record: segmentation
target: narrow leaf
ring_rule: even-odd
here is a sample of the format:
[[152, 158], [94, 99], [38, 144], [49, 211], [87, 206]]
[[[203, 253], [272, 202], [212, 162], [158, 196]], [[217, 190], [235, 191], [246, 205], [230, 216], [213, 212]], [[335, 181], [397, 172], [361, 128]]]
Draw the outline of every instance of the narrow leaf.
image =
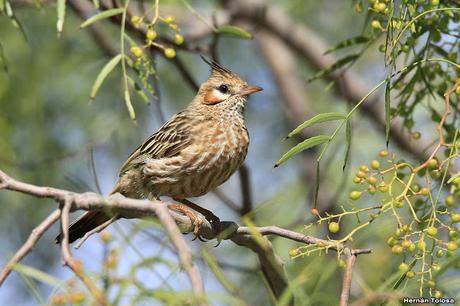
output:
[[447, 184], [449, 184], [455, 180], [460, 177], [460, 172], [457, 173], [450, 178], [447, 182]]
[[56, 26], [57, 28], [58, 34], [62, 33], [63, 29], [64, 21], [65, 17], [66, 5], [66, 0], [57, 0], [57, 22]]
[[96, 9], [99, 9], [100, 5], [100, 0], [93, 0], [93, 4]]
[[8, 72], [8, 67], [5, 54], [4, 51], [4, 49], [1, 43], [0, 44], [0, 67], [6, 72]]
[[333, 64], [326, 68], [321, 70], [308, 80], [310, 82], [317, 79], [329, 74], [334, 71], [342, 67], [348, 63], [353, 61], [357, 59], [360, 55], [358, 54], [352, 54], [340, 59]]
[[330, 140], [330, 136], [326, 135], [319, 135], [307, 139], [298, 144], [285, 153], [275, 165], [275, 167], [277, 167], [293, 156], [307, 149], [317, 146]]
[[124, 10], [124, 8], [113, 8], [115, 9], [111, 9], [103, 11], [102, 12], [91, 17], [84, 21], [80, 26], [80, 28], [83, 28], [88, 26], [100, 20], [104, 19], [117, 15], [121, 14]]
[[316, 208], [317, 207], [317, 203], [319, 191], [320, 177], [320, 161], [317, 161], [316, 168], [316, 174], [315, 185], [314, 202], [314, 206], [312, 207]]
[[342, 169], [344, 171], [348, 162], [350, 153], [352, 137], [352, 130], [351, 121], [349, 120], [347, 120], [346, 125], [346, 148], [343, 166]]
[[217, 33], [225, 35], [233, 36], [238, 38], [247, 39], [252, 39], [252, 35], [250, 33], [239, 27], [231, 25], [225, 25], [218, 28], [217, 29]]
[[390, 115], [391, 107], [390, 94], [391, 84], [390, 79], [388, 79], [386, 84], [385, 93], [385, 128], [386, 140], [386, 144], [388, 147], [390, 136], [390, 127], [391, 113]]
[[325, 53], [326, 54], [333, 52], [339, 49], [345, 48], [351, 46], [368, 42], [370, 40], [368, 37], [362, 36], [358, 36], [348, 39], [345, 40], [339, 43], [335, 46], [327, 50]]
[[129, 113], [130, 118], [133, 120], [136, 120], [135, 113], [131, 100], [130, 94], [128, 89], [125, 89], [124, 94], [125, 103]]
[[233, 294], [236, 294], [238, 290], [237, 289], [226, 277], [215, 258], [206, 248], [202, 248], [201, 253], [202, 257], [216, 277], [217, 279], [222, 285], [226, 290]]
[[324, 122], [338, 120], [347, 118], [346, 117], [346, 116], [340, 113], [336, 112], [330, 112], [328, 113], [322, 113], [315, 116], [301, 124], [297, 127], [290, 133], [288, 135], [286, 138], [290, 138], [295, 135], [299, 133], [304, 129], [309, 127], [315, 124]]
[[58, 279], [44, 272], [32, 267], [26, 265], [20, 264], [15, 264], [13, 269], [21, 273], [37, 280], [43, 283], [49, 284], [51, 286], [56, 287], [60, 287], [62, 286], [62, 282]]
[[137, 84], [137, 82], [130, 77], [128, 75], [128, 79], [129, 83], [139, 96], [144, 102], [147, 105], [151, 104], [150, 103], [149, 97], [146, 95], [143, 88]]
[[107, 63], [102, 69], [99, 73], [94, 83], [91, 91], [90, 98], [92, 100], [94, 99], [100, 87], [108, 75], [117, 65], [120, 61], [123, 55], [119, 54], [118, 54]]
[[12, 24], [12, 25], [20, 30], [26, 42], [28, 41], [28, 39], [24, 28], [22, 24], [16, 16], [13, 11], [11, 6], [9, 2], [5, 0], [4, 5], [4, 9], [7, 16], [9, 17]]

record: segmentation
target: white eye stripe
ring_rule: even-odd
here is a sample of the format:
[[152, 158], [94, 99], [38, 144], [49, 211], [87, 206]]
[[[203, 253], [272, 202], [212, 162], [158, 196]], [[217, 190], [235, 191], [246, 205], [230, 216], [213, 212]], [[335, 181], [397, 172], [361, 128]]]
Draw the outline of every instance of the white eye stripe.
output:
[[231, 94], [229, 92], [225, 93], [223, 93], [217, 89], [213, 89], [213, 93], [212, 95], [216, 98], [220, 100], [224, 100], [230, 96]]

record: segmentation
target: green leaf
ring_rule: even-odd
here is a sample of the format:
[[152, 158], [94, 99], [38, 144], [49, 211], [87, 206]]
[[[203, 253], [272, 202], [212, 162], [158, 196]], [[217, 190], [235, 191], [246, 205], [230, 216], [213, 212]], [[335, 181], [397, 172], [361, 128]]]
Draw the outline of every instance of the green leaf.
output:
[[6, 59], [4, 51], [4, 49], [1, 43], [0, 44], [0, 67], [2, 67], [5, 72], [8, 72], [8, 68]]
[[128, 79], [129, 83], [134, 89], [139, 96], [144, 102], [147, 105], [151, 104], [150, 103], [149, 97], [146, 95], [142, 87], [138, 85], [138, 83], [130, 77], [128, 75]]
[[370, 39], [370, 38], [363, 36], [358, 36], [348, 39], [345, 40], [339, 43], [335, 46], [334, 47], [327, 50], [324, 54], [327, 54], [335, 51], [339, 49], [345, 48], [351, 46], [368, 42]]
[[319, 135], [307, 139], [298, 144], [285, 153], [275, 165], [275, 167], [277, 167], [293, 156], [305, 150], [321, 144], [330, 140], [330, 136], [328, 135]]
[[65, 16], [66, 6], [66, 0], [57, 0], [57, 22], [56, 26], [57, 28], [58, 34], [62, 33], [63, 29]]
[[100, 5], [100, 1], [98, 0], [93, 0], [93, 4], [96, 9], [99, 9]]
[[455, 180], [460, 177], [460, 172], [457, 173], [450, 178], [447, 183], [448, 184], [449, 184]]
[[107, 63], [102, 69], [99, 73], [94, 83], [91, 91], [90, 98], [92, 100], [94, 99], [100, 87], [108, 75], [117, 65], [120, 61], [123, 55], [122, 54], [118, 54]]
[[113, 8], [115, 9], [111, 9], [103, 11], [102, 12], [91, 17], [84, 21], [80, 26], [80, 28], [83, 28], [88, 26], [100, 20], [104, 19], [117, 15], [121, 14], [124, 10], [124, 8]]
[[309, 127], [315, 124], [324, 122], [338, 120], [347, 118], [346, 117], [346, 116], [340, 113], [336, 112], [330, 112], [328, 113], [322, 113], [315, 116], [301, 124], [297, 127], [290, 133], [288, 135], [286, 138], [290, 138], [295, 135], [299, 133], [304, 129]]
[[251, 39], [253, 38], [251, 34], [243, 29], [239, 27], [230, 25], [225, 25], [218, 28], [217, 29], [217, 33], [225, 35], [227, 35], [243, 39]]
[[334, 71], [342, 67], [348, 63], [353, 61], [357, 59], [360, 55], [361, 54], [352, 54], [340, 59], [328, 67], [321, 70], [308, 80], [310, 82], [317, 79], [329, 74]]
[[385, 94], [385, 125], [386, 143], [387, 147], [389, 143], [390, 133], [390, 128], [391, 112], [391, 108], [390, 93], [391, 83], [389, 78], [386, 83]]
[[125, 103], [129, 113], [130, 118], [133, 120], [137, 119], [136, 118], [135, 116], [135, 112], [132, 104], [130, 94], [128, 89], [125, 89], [124, 93], [124, 97]]
[[58, 279], [44, 272], [32, 267], [24, 265], [18, 263], [14, 265], [13, 269], [21, 273], [37, 280], [43, 283], [49, 284], [51, 286], [56, 287], [60, 287], [64, 284]]
[[344, 171], [348, 162], [350, 153], [352, 137], [352, 130], [351, 121], [349, 120], [347, 120], [346, 125], [346, 148], [343, 166], [342, 169]]
[[317, 202], [319, 193], [320, 175], [320, 162], [318, 159], [316, 166], [316, 174], [315, 185], [314, 202], [314, 206], [312, 207], [316, 208], [317, 206]]
[[19, 20], [14, 13], [10, 4], [7, 0], [5, 0], [4, 3], [4, 10], [6, 14], [10, 19], [10, 20], [14, 27], [18, 28], [21, 32], [26, 42], [27, 41], [28, 41], [26, 33], [24, 28], [22, 24]]

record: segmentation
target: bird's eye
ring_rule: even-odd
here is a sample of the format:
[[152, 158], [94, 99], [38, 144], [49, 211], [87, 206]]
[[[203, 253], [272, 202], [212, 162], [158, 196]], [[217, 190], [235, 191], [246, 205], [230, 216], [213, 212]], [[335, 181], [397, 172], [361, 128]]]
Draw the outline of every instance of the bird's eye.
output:
[[217, 88], [220, 92], [224, 94], [225, 94], [226, 92], [227, 94], [229, 89], [227, 85], [223, 84], [219, 85]]

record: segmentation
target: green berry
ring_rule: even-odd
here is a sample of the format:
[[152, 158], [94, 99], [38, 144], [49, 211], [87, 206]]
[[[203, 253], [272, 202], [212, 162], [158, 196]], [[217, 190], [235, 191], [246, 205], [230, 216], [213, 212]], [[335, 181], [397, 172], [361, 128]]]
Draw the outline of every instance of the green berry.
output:
[[349, 193], [349, 198], [352, 200], [357, 200], [361, 197], [362, 193], [363, 192], [357, 191], [353, 191]]
[[450, 195], [446, 198], [445, 202], [447, 206], [452, 206], [450, 207], [454, 206], [455, 202], [455, 200], [454, 196]]
[[169, 16], [165, 17], [163, 21], [167, 24], [171, 24], [175, 21], [175, 17], [173, 16]]
[[439, 299], [443, 296], [442, 292], [438, 290], [438, 291], [435, 292], [434, 297], [438, 299]]
[[290, 249], [288, 253], [290, 257], [294, 257], [299, 255], [300, 253], [301, 252], [297, 249]]
[[373, 8], [376, 12], [380, 13], [384, 12], [386, 8], [386, 4], [385, 3], [377, 2], [375, 4], [374, 2]]
[[375, 186], [371, 185], [367, 188], [367, 190], [370, 195], [374, 195], [375, 194], [377, 190]]
[[346, 264], [344, 260], [343, 259], [339, 259], [341, 260], [338, 260], [337, 264], [339, 268], [343, 268], [342, 269], [346, 267]]
[[429, 160], [427, 164], [428, 168], [430, 169], [434, 169], [438, 167], [438, 161], [435, 159], [433, 158]]
[[175, 34], [174, 41], [174, 42], [176, 45], [180, 45], [183, 44], [184, 40], [184, 37], [183, 36], [179, 34]]
[[339, 223], [335, 222], [330, 222], [328, 227], [330, 232], [333, 233], [337, 233], [340, 229]]
[[425, 241], [421, 240], [420, 239], [417, 245], [417, 247], [420, 251], [424, 251], [426, 249], [426, 245]]
[[170, 48], [166, 48], [164, 51], [164, 55], [168, 58], [171, 59], [175, 57], [176, 55], [176, 53], [174, 49]]
[[441, 172], [438, 170], [432, 170], [430, 174], [433, 179], [435, 179], [435, 180], [440, 178], [441, 176]]
[[414, 243], [413, 243], [409, 246], [408, 251], [410, 252], [414, 252], [416, 248], [416, 247]]
[[415, 275], [415, 273], [411, 271], [410, 271], [406, 273], [406, 277], [410, 279], [414, 277]]
[[436, 253], [436, 257], [440, 258], [444, 256], [444, 252], [442, 250], [438, 250]]
[[421, 137], [421, 133], [417, 131], [416, 132], [412, 132], [411, 135], [411, 137], [415, 140], [419, 140]]
[[430, 288], [435, 288], [436, 287], [436, 283], [432, 280], [431, 280], [427, 282], [427, 286]]

